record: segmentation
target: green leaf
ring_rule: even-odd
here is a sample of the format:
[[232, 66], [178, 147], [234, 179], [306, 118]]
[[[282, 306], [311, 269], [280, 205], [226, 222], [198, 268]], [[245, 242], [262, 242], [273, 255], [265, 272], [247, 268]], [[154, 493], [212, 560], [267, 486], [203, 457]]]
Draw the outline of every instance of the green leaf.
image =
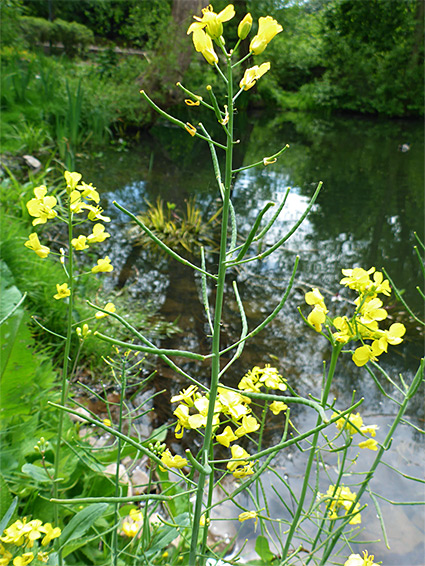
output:
[[100, 516], [104, 513], [108, 506], [108, 503], [95, 503], [85, 508], [75, 515], [64, 529], [59, 540], [60, 540], [61, 546], [64, 547], [64, 553], [66, 553], [66, 547], [70, 542], [83, 536], [91, 527]]
[[[30, 477], [34, 480], [39, 483], [45, 483], [53, 481], [48, 475], [45, 469], [41, 467], [31, 464], [27, 463], [22, 466], [22, 472]], [[49, 473], [53, 475], [54, 470], [50, 468]]]
[[[13, 501], [11, 503], [9, 507], [2, 517], [0, 521], [0, 533], [3, 533], [4, 529], [7, 528], [9, 522], [14, 512], [18, 502], [18, 498], [16, 496]], [[10, 496], [7, 486], [2, 477], [3, 476], [0, 476], [1, 480], [1, 484], [2, 504], [3, 502], [3, 487], [6, 486], [8, 495]]]
[[266, 537], [261, 535], [257, 537], [255, 548], [256, 553], [259, 555], [263, 562], [267, 563], [271, 563], [274, 559], [274, 554], [270, 550], [268, 541]]

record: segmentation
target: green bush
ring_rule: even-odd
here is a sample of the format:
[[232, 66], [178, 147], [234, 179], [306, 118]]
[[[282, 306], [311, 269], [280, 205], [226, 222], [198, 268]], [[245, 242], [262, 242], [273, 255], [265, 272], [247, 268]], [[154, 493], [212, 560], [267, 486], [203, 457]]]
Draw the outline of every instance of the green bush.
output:
[[56, 43], [62, 43], [64, 46], [65, 52], [69, 57], [73, 57], [78, 54], [82, 53], [84, 49], [94, 42], [94, 35], [92, 31], [84, 25], [74, 22], [67, 22], [57, 18], [53, 23], [52, 28], [52, 41]]
[[66, 55], [72, 57], [82, 53], [87, 46], [94, 42], [94, 35], [92, 31], [84, 25], [74, 22], [69, 22], [59, 19], [51, 22], [43, 18], [27, 16], [24, 16], [19, 19], [19, 27], [24, 40], [30, 46], [39, 43], [44, 43], [49, 42], [58, 44], [62, 43], [64, 47]]

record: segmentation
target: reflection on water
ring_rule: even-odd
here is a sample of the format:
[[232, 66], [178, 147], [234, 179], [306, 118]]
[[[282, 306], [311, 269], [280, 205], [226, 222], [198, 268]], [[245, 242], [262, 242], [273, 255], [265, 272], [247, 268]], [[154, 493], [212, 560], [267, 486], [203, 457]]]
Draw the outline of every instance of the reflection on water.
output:
[[[260, 262], [247, 263], [229, 276], [229, 300], [224, 312], [223, 345], [229, 345], [239, 337], [240, 329], [237, 306], [232, 294], [231, 279], [236, 278], [251, 330], [272, 311], [285, 291], [297, 254], [301, 259], [294, 288], [288, 304], [271, 325], [255, 338], [255, 345], [248, 345], [228, 376], [229, 383], [237, 381], [254, 364], [275, 363], [302, 396], [317, 392], [322, 376], [322, 363], [330, 354], [326, 340], [306, 328], [296, 308], [304, 305], [304, 293], [311, 286], [318, 286], [325, 296], [331, 316], [342, 315], [350, 305], [350, 296], [339, 287], [341, 268], [354, 266], [386, 268], [399, 287], [405, 290], [405, 299], [418, 312], [424, 311], [414, 287], [420, 283], [420, 272], [413, 248], [415, 231], [424, 239], [424, 144], [421, 124], [401, 121], [372, 121], [361, 118], [324, 120], [297, 115], [293, 121], [285, 117], [267, 121], [263, 116], [253, 122], [242, 116], [236, 155], [236, 168], [272, 154], [288, 142], [290, 147], [275, 165], [241, 172], [234, 181], [233, 198], [240, 235], [246, 235], [259, 212], [268, 201], [280, 203], [288, 186], [292, 189], [279, 220], [267, 234], [266, 245], [271, 245], [291, 228], [305, 209], [319, 181], [324, 181], [324, 187], [309, 217], [283, 247]], [[125, 220], [111, 204], [114, 199], [134, 212], [146, 209], [145, 198], [153, 203], [158, 195], [181, 206], [192, 193], [209, 217], [218, 207], [215, 181], [206, 145], [173, 128], [158, 126], [146, 135], [141, 146], [128, 153], [105, 155], [103, 159], [85, 161], [78, 169], [103, 192], [103, 205], [114, 218], [108, 252], [117, 271], [113, 283], [127, 283], [134, 298], [143, 301], [149, 296], [161, 307], [161, 312], [172, 320], [178, 318], [185, 335], [177, 337], [179, 347], [205, 352], [209, 346], [200, 296], [200, 280], [185, 267], [162, 257], [150, 258], [145, 250], [134, 251], [125, 238]], [[423, 563], [423, 513], [421, 507], [390, 507], [383, 502], [392, 551], [382, 543], [367, 544], [367, 548], [387, 565], [415, 566]], [[381, 429], [377, 440], [383, 440], [390, 416], [395, 414], [396, 406], [380, 393], [365, 370], [355, 367], [348, 355], [338, 366], [333, 392], [339, 409], [351, 403], [352, 391], [356, 389], [356, 398], [365, 397], [362, 413], [368, 422], [379, 422]], [[390, 312], [391, 318], [406, 323], [408, 333], [404, 343], [382, 359], [385, 370], [395, 377], [401, 372], [407, 381], [411, 380], [423, 351], [423, 338], [399, 306], [392, 304]], [[397, 435], [389, 463], [416, 477], [423, 473], [423, 441], [418, 431], [404, 425]], [[376, 476], [372, 488], [388, 499], [399, 501], [418, 500], [417, 484], [405, 482], [396, 474], [383, 466]], [[374, 504], [370, 501], [366, 514], [364, 540], [381, 539]], [[290, 460], [282, 453], [279, 463], [296, 486], [299, 482], [297, 468], [303, 469], [299, 455]], [[409, 419], [421, 428], [424, 424], [423, 395], [419, 392], [409, 411]], [[160, 385], [172, 390], [183, 386], [169, 370], [161, 367]], [[304, 430], [312, 416], [298, 407], [291, 416]], [[279, 417], [269, 428], [270, 441], [281, 434]], [[208, 369], [187, 364], [185, 368], [201, 379]], [[387, 392], [397, 397], [397, 392], [383, 383]], [[409, 144], [409, 151], [399, 151], [404, 143]], [[361, 462], [372, 456], [361, 453]], [[364, 547], [360, 544], [354, 548], [358, 553]], [[252, 245], [252, 256], [259, 251]], [[211, 302], [215, 289], [210, 289]], [[265, 217], [273, 215], [273, 207]]]

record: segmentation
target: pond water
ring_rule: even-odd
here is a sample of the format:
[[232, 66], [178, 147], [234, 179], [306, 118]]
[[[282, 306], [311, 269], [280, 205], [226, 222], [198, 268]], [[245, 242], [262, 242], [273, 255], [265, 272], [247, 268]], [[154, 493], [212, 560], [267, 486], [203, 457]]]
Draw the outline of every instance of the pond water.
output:
[[[238, 339], [241, 327], [230, 281], [236, 278], [251, 330], [272, 311], [284, 293], [297, 255], [301, 256], [295, 284], [287, 305], [266, 329], [254, 338], [225, 379], [233, 386], [249, 368], [266, 363], [274, 364], [301, 395], [318, 394], [321, 380], [323, 360], [330, 360], [328, 342], [305, 326], [298, 312], [299, 305], [308, 314], [303, 295], [312, 286], [320, 287], [332, 316], [345, 313], [350, 296], [340, 288], [341, 268], [384, 266], [415, 313], [424, 314], [416, 285], [424, 286], [414, 248], [414, 231], [424, 240], [424, 156], [423, 125], [417, 122], [372, 120], [363, 118], [322, 118], [303, 115], [274, 117], [239, 114], [235, 131], [241, 142], [235, 146], [235, 168], [255, 162], [289, 144], [289, 148], [274, 165], [244, 171], [236, 176], [232, 195], [240, 233], [246, 235], [261, 209], [269, 201], [280, 204], [288, 186], [292, 188], [279, 220], [268, 233], [266, 245], [271, 245], [290, 229], [304, 211], [319, 181], [325, 185], [307, 219], [281, 249], [261, 261], [248, 263], [229, 274], [228, 299], [223, 318], [223, 346]], [[153, 300], [164, 317], [177, 321], [184, 333], [163, 342], [163, 346], [207, 352], [206, 322], [201, 301], [200, 280], [186, 267], [131, 245], [126, 237], [127, 219], [112, 206], [113, 199], [135, 213], [146, 210], [146, 199], [153, 203], [158, 196], [182, 209], [193, 194], [207, 219], [218, 209], [216, 186], [207, 145], [166, 124], [159, 124], [140, 138], [140, 145], [128, 151], [108, 151], [80, 162], [77, 169], [102, 192], [102, 205], [113, 218], [107, 252], [116, 268], [109, 285], [127, 285], [133, 300]], [[385, 547], [373, 502], [368, 499], [368, 507], [362, 514], [364, 529], [352, 551], [359, 552], [366, 548], [386, 565], [419, 566], [424, 564], [424, 515], [422, 506], [392, 506], [380, 499], [391, 549]], [[355, 366], [348, 355], [339, 363], [332, 393], [339, 409], [349, 406], [355, 389], [355, 400], [364, 397], [361, 413], [366, 423], [379, 424], [378, 441], [382, 440], [397, 406], [382, 395], [365, 370]], [[383, 368], [395, 378], [400, 372], [409, 383], [424, 352], [423, 334], [398, 303], [390, 302], [391, 321], [403, 322], [408, 330], [403, 344], [381, 358]], [[400, 427], [386, 461], [409, 476], [424, 477], [424, 436], [407, 424]], [[421, 484], [407, 481], [390, 468], [382, 465], [370, 485], [380, 496], [395, 501], [424, 500]], [[305, 455], [290, 451], [279, 456], [276, 464], [296, 491], [302, 478]], [[167, 367], [159, 367], [156, 386], [172, 394], [187, 385]], [[419, 428], [424, 428], [423, 388], [410, 405], [408, 419]], [[305, 431], [317, 418], [308, 410], [296, 408], [290, 413], [295, 425]], [[282, 421], [277, 416], [268, 429], [268, 443], [280, 438]], [[373, 460], [374, 453], [361, 451], [357, 473]], [[183, 367], [202, 380], [207, 368], [184, 363]], [[254, 534], [244, 522], [240, 537], [255, 540]], [[336, 460], [330, 456], [326, 460], [330, 475], [335, 475]], [[256, 557], [250, 541], [243, 552], [246, 559]], [[273, 500], [272, 513], [283, 513], [279, 500]], [[274, 478], [265, 476], [266, 489], [271, 493]], [[397, 395], [393, 388], [383, 384], [388, 394]]]

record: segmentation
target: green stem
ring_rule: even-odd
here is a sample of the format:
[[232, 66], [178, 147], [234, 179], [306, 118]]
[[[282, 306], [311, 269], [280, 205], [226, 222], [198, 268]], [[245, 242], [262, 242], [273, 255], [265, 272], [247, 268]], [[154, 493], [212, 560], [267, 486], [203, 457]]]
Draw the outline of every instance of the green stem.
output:
[[[119, 510], [119, 504], [117, 501], [114, 506], [114, 523], [116, 527], [113, 532], [112, 543], [111, 562], [112, 566], [117, 566], [119, 553], [118, 546], [118, 532]], [[126, 386], [126, 358], [123, 358], [122, 362], [121, 381], [120, 399], [119, 406], [119, 414], [118, 431], [122, 433], [123, 417], [123, 411]], [[121, 453], [122, 439], [118, 437], [117, 442], [116, 475], [115, 473], [115, 497], [118, 498], [120, 490], [119, 486], [120, 478], [120, 469]]]
[[[201, 452], [201, 462], [204, 467], [208, 465], [210, 454], [210, 447], [212, 442], [214, 409], [219, 381], [220, 365], [220, 342], [221, 320], [224, 294], [226, 267], [227, 236], [229, 215], [232, 172], [233, 144], [233, 88], [231, 60], [229, 55], [227, 62], [228, 111], [229, 115], [225, 171], [224, 193], [221, 232], [220, 248], [213, 330], [211, 376], [209, 403], [209, 407], [203, 445]], [[199, 474], [198, 485], [195, 504], [189, 559], [189, 565], [195, 565], [199, 556], [199, 566], [203, 566], [205, 555], [205, 544], [202, 545], [201, 553], [198, 553], [198, 539], [200, 523], [202, 512], [203, 497], [207, 474], [204, 472]], [[209, 481], [213, 483], [214, 470], [210, 470]]]
[[[308, 487], [310, 475], [314, 460], [316, 456], [316, 451], [319, 435], [319, 431], [316, 431], [313, 437], [309, 456], [306, 467], [304, 479], [301, 492], [299, 499], [297, 508], [288, 533], [283, 554], [284, 559], [288, 556], [290, 546], [294, 535], [298, 528]], [[326, 382], [322, 392], [321, 403], [322, 407], [325, 408], [329, 394], [338, 358], [343, 346], [339, 344], [333, 347], [331, 359]], [[316, 427], [320, 426], [322, 419], [320, 415], [317, 418]]]
[[[69, 251], [68, 264], [68, 287], [70, 290], [67, 313], [67, 325], [61, 383], [61, 399], [60, 403], [63, 407], [66, 405], [68, 393], [68, 376], [71, 344], [72, 338], [72, 325], [73, 315], [74, 293], [73, 262], [72, 244], [73, 232], [72, 220], [73, 216], [70, 207], [70, 200], [68, 197], [68, 247]], [[59, 483], [60, 461], [60, 454], [63, 430], [64, 422], [64, 413], [61, 409], [59, 412], [55, 456], [53, 491], [53, 498], [59, 499]], [[54, 505], [54, 514], [55, 526], [59, 526], [59, 506], [56, 502]], [[58, 554], [59, 562], [59, 566], [62, 566], [63, 562], [62, 554], [59, 548]]]

